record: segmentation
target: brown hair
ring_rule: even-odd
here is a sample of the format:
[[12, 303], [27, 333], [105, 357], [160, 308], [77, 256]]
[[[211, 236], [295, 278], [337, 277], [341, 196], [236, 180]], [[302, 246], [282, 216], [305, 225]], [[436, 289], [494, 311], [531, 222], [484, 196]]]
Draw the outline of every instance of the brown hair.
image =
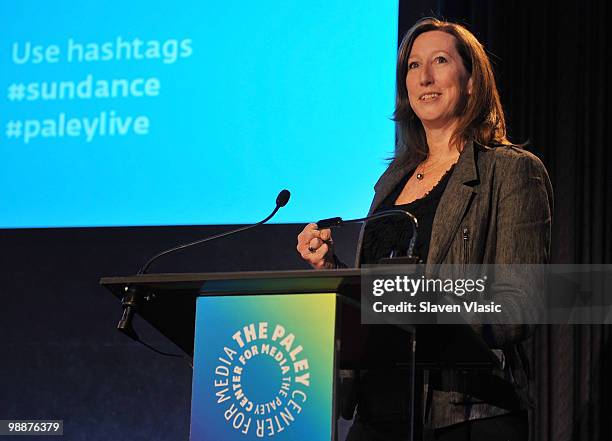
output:
[[459, 121], [450, 141], [460, 150], [469, 139], [484, 145], [496, 145], [509, 143], [506, 137], [505, 119], [491, 64], [483, 47], [472, 33], [461, 25], [432, 18], [423, 18], [410, 28], [403, 38], [399, 48], [396, 73], [396, 103], [393, 118], [396, 122], [397, 142], [397, 151], [396, 158], [410, 158], [416, 156], [420, 161], [428, 154], [428, 147], [424, 129], [421, 122], [410, 106], [406, 84], [406, 77], [408, 69], [408, 61], [415, 39], [423, 33], [436, 30], [445, 32], [455, 37], [457, 50], [468, 74], [472, 79], [472, 91], [470, 95], [465, 94], [458, 106]]

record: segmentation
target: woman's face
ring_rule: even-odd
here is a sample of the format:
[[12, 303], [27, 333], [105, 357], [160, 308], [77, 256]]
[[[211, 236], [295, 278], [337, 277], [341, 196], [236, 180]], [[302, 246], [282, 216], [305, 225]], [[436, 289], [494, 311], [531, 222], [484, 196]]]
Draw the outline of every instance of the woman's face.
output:
[[406, 86], [411, 107], [426, 128], [438, 128], [451, 127], [457, 119], [457, 110], [463, 93], [471, 94], [471, 80], [456, 49], [456, 40], [454, 36], [442, 31], [428, 31], [418, 36], [414, 41], [408, 61], [408, 69], [406, 79]]

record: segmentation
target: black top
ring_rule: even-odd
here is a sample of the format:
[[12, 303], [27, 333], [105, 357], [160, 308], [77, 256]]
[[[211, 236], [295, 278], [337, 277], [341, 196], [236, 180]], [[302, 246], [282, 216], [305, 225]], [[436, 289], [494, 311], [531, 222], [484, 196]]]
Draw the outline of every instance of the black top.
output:
[[[428, 254], [433, 222], [438, 205], [454, 168], [454, 164], [443, 176], [437, 184], [423, 197], [407, 204], [394, 205], [395, 201], [414, 172], [413, 169], [401, 180], [393, 191], [388, 195], [375, 212], [385, 211], [391, 209], [400, 209], [408, 211], [416, 217], [418, 222], [418, 234], [413, 253], [425, 263]], [[371, 221], [366, 225], [364, 233], [361, 264], [374, 264], [383, 258], [389, 257], [392, 251], [396, 251], [395, 256], [405, 256], [413, 231], [412, 221], [406, 217], [400, 216], [392, 216]]]

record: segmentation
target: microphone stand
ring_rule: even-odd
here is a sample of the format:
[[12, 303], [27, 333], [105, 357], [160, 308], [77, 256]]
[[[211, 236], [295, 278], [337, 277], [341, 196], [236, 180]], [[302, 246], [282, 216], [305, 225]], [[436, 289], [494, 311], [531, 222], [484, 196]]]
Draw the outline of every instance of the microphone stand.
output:
[[415, 216], [411, 213], [407, 211], [398, 209], [392, 209], [384, 211], [362, 218], [347, 220], [346, 221], [339, 217], [324, 219], [317, 222], [317, 228], [319, 229], [340, 227], [346, 224], [362, 222], [365, 224], [369, 221], [385, 217], [398, 216], [406, 216], [411, 220], [413, 229], [412, 234], [407, 251], [407, 256], [396, 257], [396, 252], [392, 251], [391, 255], [387, 258], [382, 259], [377, 263], [382, 264], [416, 264], [421, 262], [418, 256], [413, 255], [415, 245], [417, 237], [418, 222]]
[[[267, 222], [283, 207], [288, 203], [291, 193], [287, 190], [282, 190], [278, 195], [276, 199], [276, 205], [273, 211], [264, 219], [254, 224], [248, 225], [226, 232], [215, 235], [210, 237], [179, 245], [158, 253], [149, 259], [138, 271], [136, 275], [144, 275], [154, 261], [165, 255], [175, 252], [182, 249], [200, 244], [238, 233], [249, 229], [254, 228]], [[140, 287], [126, 285], [124, 288], [125, 293], [122, 299], [122, 306], [123, 310], [121, 318], [117, 326], [117, 330], [134, 340], [143, 343], [133, 328], [132, 323], [133, 318], [139, 307], [143, 298], [148, 300], [148, 296], [144, 293], [140, 292]], [[166, 355], [174, 355], [161, 352], [145, 344], [147, 346], [159, 353]]]

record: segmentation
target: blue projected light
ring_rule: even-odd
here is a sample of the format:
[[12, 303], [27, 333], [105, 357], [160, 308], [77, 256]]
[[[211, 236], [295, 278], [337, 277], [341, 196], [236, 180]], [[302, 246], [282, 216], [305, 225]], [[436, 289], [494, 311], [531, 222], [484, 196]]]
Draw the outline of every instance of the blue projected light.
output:
[[373, 193], [372, 188], [393, 149], [394, 68], [397, 39], [397, 3], [365, 0], [297, 2], [261, 1], [110, 1], [101, 2], [26, 0], [0, 3], [0, 26], [4, 35], [0, 42], [0, 139], [0, 228], [42, 227], [213, 224], [249, 223], [262, 219], [273, 207], [277, 192], [285, 187], [292, 192], [291, 202], [276, 217], [275, 222], [307, 222], [330, 216], [357, 217], [365, 214]]

